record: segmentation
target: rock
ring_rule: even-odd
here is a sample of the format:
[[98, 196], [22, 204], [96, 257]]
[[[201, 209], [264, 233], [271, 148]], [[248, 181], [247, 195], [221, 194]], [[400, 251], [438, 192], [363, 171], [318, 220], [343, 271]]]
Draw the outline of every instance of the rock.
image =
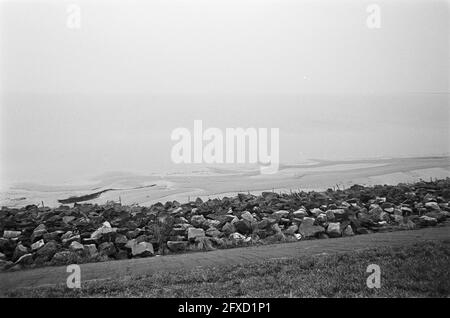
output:
[[73, 216], [64, 216], [62, 219], [62, 221], [66, 224], [68, 224], [74, 220], [75, 220], [75, 217]]
[[0, 260], [6, 260], [6, 255], [0, 252]]
[[431, 210], [441, 211], [440, 210], [440, 208], [437, 202], [426, 202], [425, 205], [425, 207]]
[[382, 207], [377, 206], [373, 208], [368, 212], [368, 213], [370, 220], [374, 221], [372, 222], [377, 222], [382, 221], [382, 217], [383, 213], [386, 213], [380, 208]]
[[424, 215], [424, 216], [419, 217], [419, 225], [422, 226], [434, 226], [438, 223], [436, 218], [430, 217]]
[[[62, 238], [62, 241], [63, 245], [67, 246], [71, 244], [74, 241], [80, 241], [81, 238], [80, 235], [73, 235], [67, 238]], [[69, 232], [71, 233], [70, 230]]]
[[61, 251], [56, 253], [55, 253], [51, 260], [53, 264], [58, 265], [66, 265], [76, 263], [78, 262], [78, 259], [75, 253], [74, 255], [73, 252], [69, 251]]
[[28, 248], [23, 245], [20, 242], [16, 247], [14, 251], [14, 253], [12, 259], [14, 262], [16, 261], [22, 256], [29, 253]]
[[247, 237], [239, 233], [235, 232], [235, 233], [230, 234], [229, 239], [233, 241], [234, 242], [236, 242], [240, 243], [245, 241], [246, 238]]
[[256, 221], [255, 219], [250, 212], [246, 211], [241, 215], [241, 217], [242, 219], [247, 221], [251, 223]]
[[128, 252], [122, 249], [118, 249], [114, 257], [116, 258], [114, 259], [121, 260], [130, 258], [128, 256]]
[[15, 264], [28, 265], [32, 264], [33, 262], [33, 257], [31, 253], [27, 253], [29, 254], [25, 254], [19, 257], [15, 263]]
[[31, 241], [34, 242], [38, 239], [42, 238], [45, 233], [47, 233], [47, 230], [45, 225], [44, 224], [40, 224], [39, 226], [35, 228], [33, 232], [31, 237]]
[[298, 226], [295, 224], [290, 226], [289, 226], [285, 232], [285, 234], [290, 235], [294, 235], [298, 230]]
[[111, 242], [102, 242], [98, 247], [98, 248], [100, 255], [104, 255], [110, 257], [114, 256], [116, 252], [116, 249], [113, 243]]
[[103, 223], [102, 226], [92, 233], [91, 236], [92, 239], [97, 239], [106, 234], [116, 232], [117, 229], [116, 228], [112, 228], [109, 222], [108, 223], [107, 221]]
[[35, 251], [39, 249], [45, 245], [44, 240], [42, 239], [32, 244], [31, 245], [31, 250], [34, 251]]
[[4, 260], [0, 260], [0, 271], [6, 270], [12, 267], [13, 265], [14, 267], [14, 263], [9, 261]]
[[59, 240], [60, 235], [61, 235], [65, 232], [61, 231], [54, 231], [50, 233], [45, 233], [43, 236], [44, 241], [47, 242], [51, 241], [55, 241]]
[[410, 208], [405, 206], [402, 206], [401, 209], [401, 211], [403, 215], [407, 215], [407, 216], [412, 214], [413, 212], [414, 211]]
[[342, 234], [344, 236], [354, 236], [354, 233], [352, 228], [349, 224], [344, 230]]
[[274, 222], [272, 222], [268, 219], [264, 219], [259, 222], [258, 222], [256, 227], [259, 229], [266, 229], [270, 227]]
[[334, 209], [330, 211], [332, 211], [334, 215], [334, 220], [337, 221], [341, 221], [345, 219], [347, 215], [347, 211], [346, 213], [345, 209]]
[[384, 211], [380, 213], [379, 217], [381, 221], [384, 221], [389, 222], [390, 220], [390, 214], [386, 212], [385, 213]]
[[95, 258], [98, 254], [98, 252], [97, 248], [95, 244], [86, 244], [88, 245], [84, 245], [84, 252], [86, 256], [90, 259], [91, 259]]
[[213, 237], [220, 237], [222, 234], [222, 232], [221, 232], [215, 228], [212, 227], [205, 231], [206, 236]]
[[133, 257], [137, 256], [142, 257], [153, 256], [154, 254], [153, 246], [151, 243], [147, 242], [140, 242], [142, 243], [135, 244], [132, 248], [132, 253]]
[[188, 245], [188, 242], [186, 241], [168, 241], [167, 244], [168, 249], [173, 252], [180, 252], [185, 251]]
[[273, 200], [277, 198], [278, 198], [278, 194], [274, 192], [262, 192], [261, 196], [263, 197], [266, 202], [272, 201]]
[[115, 242], [116, 245], [123, 246], [127, 244], [128, 240], [126, 236], [122, 234], [117, 234], [114, 242]]
[[404, 222], [404, 218], [403, 216], [394, 214], [393, 217], [395, 223], [400, 224]]
[[195, 244], [191, 249], [198, 251], [203, 251], [201, 250], [208, 251], [214, 250], [214, 249], [210, 240], [210, 238], [204, 237], [199, 237], [201, 238], [196, 238], [195, 243]]
[[332, 222], [335, 220], [335, 216], [333, 210], [328, 210], [327, 209], [326, 214], [327, 221]]
[[447, 216], [446, 215], [444, 212], [441, 212], [436, 210], [434, 211], [428, 212], [424, 215], [428, 217], [434, 218], [436, 219], [438, 223], [445, 221]]
[[221, 222], [217, 220], [207, 219], [205, 223], [204, 222], [204, 226], [208, 227], [209, 228], [213, 227], [214, 228], [218, 228], [221, 224]]
[[306, 210], [302, 208], [298, 210], [294, 212], [293, 211], [293, 216], [297, 218], [301, 218], [300, 219], [306, 216], [308, 216], [308, 214]]
[[182, 215], [183, 213], [183, 208], [181, 207], [179, 207], [175, 209], [170, 213], [173, 215]]
[[264, 241], [267, 243], [272, 244], [278, 242], [282, 242], [286, 241], [286, 237], [285, 236], [283, 233], [279, 232], [265, 238]]
[[340, 237], [341, 235], [341, 228], [340, 223], [329, 223], [327, 228], [326, 232], [328, 236], [333, 238], [336, 237]]
[[84, 251], [85, 248], [84, 245], [76, 241], [74, 241], [70, 244], [69, 248], [70, 250], [75, 252]]
[[196, 227], [201, 227], [206, 221], [205, 217], [202, 215], [195, 215], [193, 216], [192, 216], [190, 221], [193, 226]]
[[405, 221], [399, 224], [400, 228], [406, 230], [414, 230], [416, 228], [416, 224], [412, 221], [408, 219], [408, 220]]
[[275, 216], [277, 219], [287, 217], [289, 215], [289, 211], [283, 210], [278, 210], [280, 211], [273, 212], [272, 216]]
[[51, 260], [54, 255], [58, 250], [58, 245], [55, 241], [51, 241], [49, 242], [48, 242], [41, 248], [36, 252], [37, 258], [39, 258], [40, 261], [43, 262]]
[[324, 212], [322, 210], [318, 208], [315, 208], [310, 211], [311, 213], [312, 214], [316, 217]]
[[242, 234], [250, 234], [252, 231], [252, 226], [250, 222], [245, 220], [240, 220], [236, 222], [235, 221], [234, 225], [237, 231]]
[[308, 220], [312, 218], [305, 217], [299, 227], [299, 228], [298, 232], [305, 238], [310, 238], [318, 236], [320, 233], [324, 233], [325, 229], [321, 226], [313, 225], [314, 221], [314, 219], [310, 220]]
[[318, 221], [316, 222], [322, 223], [326, 223], [327, 221], [327, 217], [325, 213], [322, 213], [318, 215], [316, 219]]
[[315, 223], [315, 219], [310, 217], [304, 217], [302, 223], [302, 224], [306, 225], [310, 225], [311, 226]]
[[21, 235], [21, 231], [15, 231], [5, 230], [3, 234], [3, 237], [6, 238], [10, 239], [19, 237]]
[[189, 228], [188, 231], [188, 240], [193, 240], [199, 237], [205, 237], [205, 231], [203, 229], [197, 228]]
[[226, 235], [228, 236], [229, 235], [232, 233], [236, 232], [236, 229], [233, 224], [232, 224], [228, 222], [227, 223], [226, 222], [222, 228], [222, 232]]
[[301, 240], [302, 239], [302, 235], [298, 233], [294, 234], [294, 235], [297, 240]]

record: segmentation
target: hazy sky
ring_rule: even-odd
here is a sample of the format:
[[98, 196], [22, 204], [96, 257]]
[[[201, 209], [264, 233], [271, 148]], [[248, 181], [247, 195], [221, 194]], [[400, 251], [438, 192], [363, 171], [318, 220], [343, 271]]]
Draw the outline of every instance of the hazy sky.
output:
[[[281, 161], [291, 162], [305, 158], [340, 158], [440, 154], [449, 152], [449, 79], [450, 75], [449, 2], [428, 0], [414, 1], [376, 1], [381, 9], [381, 29], [369, 29], [366, 24], [368, 5], [375, 1], [200, 0], [85, 1], [1, 1], [0, 26], [1, 161], [3, 180], [63, 180], [80, 173], [94, 174], [112, 170], [155, 171], [170, 167], [171, 131], [181, 125], [191, 129], [194, 119], [202, 119], [207, 127], [279, 127], [281, 135]], [[81, 10], [81, 29], [66, 28], [67, 4], [78, 3]]]

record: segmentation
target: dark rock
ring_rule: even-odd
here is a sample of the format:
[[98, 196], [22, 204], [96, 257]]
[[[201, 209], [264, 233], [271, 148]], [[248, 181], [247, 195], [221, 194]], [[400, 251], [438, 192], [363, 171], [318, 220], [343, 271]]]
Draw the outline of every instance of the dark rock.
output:
[[99, 252], [101, 255], [105, 255], [109, 257], [111, 257], [115, 255], [116, 251], [116, 249], [113, 243], [111, 242], [102, 242], [98, 247]]
[[252, 226], [250, 222], [246, 220], [240, 220], [236, 222], [235, 221], [234, 225], [237, 231], [242, 234], [250, 234], [252, 231]]
[[188, 242], [186, 241], [168, 241], [167, 244], [168, 249], [173, 252], [180, 252], [185, 251], [188, 245]]

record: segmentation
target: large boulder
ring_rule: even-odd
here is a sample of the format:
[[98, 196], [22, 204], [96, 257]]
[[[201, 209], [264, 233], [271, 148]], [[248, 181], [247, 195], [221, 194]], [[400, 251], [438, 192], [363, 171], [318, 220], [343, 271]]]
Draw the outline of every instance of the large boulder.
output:
[[195, 240], [197, 238], [201, 237], [205, 237], [205, 231], [203, 229], [197, 228], [189, 228], [188, 231], [188, 240]]
[[20, 236], [21, 235], [21, 231], [5, 230], [3, 234], [3, 237], [9, 239], [16, 238]]
[[342, 233], [343, 236], [353, 236], [354, 234], [353, 230], [351, 226], [352, 225], [347, 225]]
[[241, 219], [245, 220], [251, 223], [255, 222], [256, 220], [250, 212], [246, 211], [245, 212], [241, 214]]
[[154, 255], [154, 251], [153, 246], [151, 243], [147, 242], [139, 242], [141, 243], [134, 244], [132, 247], [132, 256], [135, 257], [137, 256], [142, 257], [152, 256]]
[[101, 236], [106, 234], [116, 232], [117, 229], [116, 228], [112, 228], [109, 222], [107, 222], [107, 221], [103, 223], [101, 227], [96, 230], [91, 234], [91, 238], [93, 239], [97, 239], [101, 238]]
[[76, 263], [80, 262], [79, 261], [79, 256], [75, 253], [71, 251], [61, 251], [56, 253], [55, 253], [51, 261], [54, 265], [66, 265]]
[[36, 252], [36, 256], [39, 261], [42, 262], [48, 261], [52, 259], [54, 255], [58, 250], [59, 248], [58, 244], [54, 241], [49, 241], [51, 242], [48, 242], [41, 248]]
[[190, 223], [195, 227], [202, 227], [203, 225], [206, 221], [205, 217], [202, 215], [193, 215], [191, 218]]
[[320, 233], [324, 233], [326, 231], [325, 230], [322, 226], [314, 225], [314, 221], [315, 221], [313, 218], [305, 217], [300, 225], [298, 231], [300, 235], [304, 238], [308, 238], [317, 237]]
[[116, 253], [117, 252], [115, 247], [113, 243], [111, 242], [102, 242], [98, 247], [98, 248], [100, 255], [104, 255], [110, 257], [114, 256]]
[[437, 202], [434, 202], [433, 201], [425, 203], [425, 207], [430, 210], [439, 211], [440, 211], [440, 208]]
[[279, 219], [287, 217], [289, 215], [289, 211], [283, 210], [280, 210], [273, 212], [272, 216], [276, 218], [277, 219]]
[[71, 243], [69, 247], [70, 250], [76, 252], [80, 252], [84, 251], [85, 248], [84, 245], [76, 241], [75, 241]]
[[46, 235], [47, 231], [46, 227], [44, 224], [40, 224], [39, 226], [35, 228], [31, 236], [31, 241], [34, 242], [37, 240], [42, 238], [45, 233]]
[[298, 210], [293, 212], [293, 216], [296, 218], [300, 218], [301, 219], [307, 216], [308, 216], [308, 214], [306, 210], [302, 208], [298, 209]]
[[206, 233], [205, 231], [206, 236], [213, 237], [218, 237], [222, 236], [222, 232], [221, 232], [217, 229], [213, 227], [210, 227], [210, 228], [206, 230]]
[[23, 245], [19, 243], [16, 247], [14, 251], [14, 253], [12, 259], [14, 262], [16, 261], [22, 256], [29, 253], [29, 252], [28, 248]]
[[36, 251], [45, 245], [45, 244], [43, 239], [39, 239], [41, 240], [34, 242], [36, 243], [31, 244], [31, 249], [32, 251]]
[[419, 216], [418, 223], [421, 226], [435, 226], [438, 222], [436, 218], [430, 217], [425, 215], [420, 217]]
[[168, 241], [167, 244], [168, 249], [173, 252], [180, 252], [185, 251], [188, 245], [188, 242], [186, 241]]
[[336, 237], [340, 237], [342, 233], [341, 232], [341, 227], [340, 223], [336, 223], [338, 222], [334, 223], [328, 223], [328, 226], [326, 232], [328, 236], [333, 238]]
[[252, 226], [250, 222], [246, 220], [240, 220], [236, 222], [235, 221], [234, 225], [237, 231], [242, 234], [250, 234], [252, 231]]
[[30, 253], [20, 256], [16, 261], [15, 264], [28, 265], [32, 264], [33, 262], [33, 255]]
[[234, 225], [228, 222], [227, 223], [226, 222], [222, 228], [222, 232], [226, 235], [230, 235], [232, 233], [236, 232], [236, 229]]

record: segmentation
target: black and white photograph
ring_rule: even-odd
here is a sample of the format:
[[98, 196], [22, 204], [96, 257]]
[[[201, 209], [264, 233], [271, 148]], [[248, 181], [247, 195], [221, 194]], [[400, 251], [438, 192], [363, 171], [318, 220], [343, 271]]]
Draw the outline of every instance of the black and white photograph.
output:
[[276, 298], [298, 305], [306, 298], [450, 298], [450, 0], [0, 0], [0, 298], [164, 298], [172, 301], [163, 305], [170, 313], [195, 313], [207, 316], [223, 313], [279, 313]]

